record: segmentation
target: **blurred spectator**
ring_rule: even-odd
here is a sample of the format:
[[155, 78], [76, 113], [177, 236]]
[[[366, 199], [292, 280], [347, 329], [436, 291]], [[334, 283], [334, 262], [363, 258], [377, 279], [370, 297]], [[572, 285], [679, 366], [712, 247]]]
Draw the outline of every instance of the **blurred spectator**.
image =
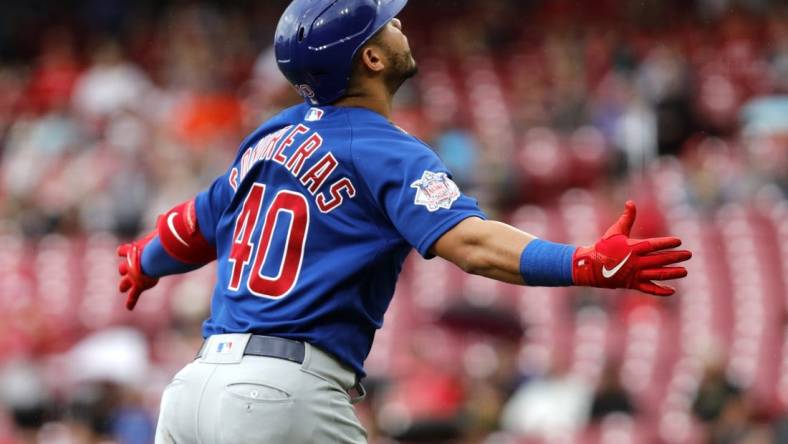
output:
[[478, 164], [478, 147], [472, 134], [461, 128], [452, 127], [445, 130], [437, 137], [433, 145], [439, 155], [449, 169], [453, 173], [453, 177], [460, 187], [472, 187], [475, 182], [476, 168]]
[[685, 139], [691, 134], [693, 127], [691, 104], [691, 84], [688, 80], [689, 75], [687, 66], [683, 56], [673, 48], [665, 45], [660, 45], [651, 50], [638, 69], [636, 82], [638, 90], [655, 107], [657, 128], [658, 150], [660, 154], [678, 154]]
[[599, 421], [612, 413], [624, 413], [631, 416], [635, 413], [635, 409], [631, 401], [627, 392], [622, 385], [617, 367], [608, 363], [602, 375], [601, 380], [592, 400], [590, 413], [592, 421]]
[[31, 111], [44, 112], [55, 109], [64, 109], [71, 97], [74, 86], [80, 74], [80, 68], [75, 51], [73, 37], [66, 29], [56, 28], [47, 32], [42, 43], [41, 53], [35, 70], [32, 74], [28, 88], [28, 105]]
[[788, 442], [788, 417], [784, 412], [783, 415], [779, 420], [775, 422], [774, 431], [774, 442], [780, 444]]
[[461, 300], [448, 305], [441, 313], [438, 323], [449, 330], [454, 338], [462, 344], [460, 349], [463, 371], [464, 403], [461, 414], [463, 434], [470, 440], [481, 440], [500, 429], [500, 419], [506, 401], [521, 381], [521, 376], [515, 357], [520, 346], [524, 333], [521, 320], [516, 314], [497, 306], [474, 305]]
[[773, 183], [781, 187], [784, 196], [788, 196], [788, 132], [788, 95], [762, 97], [754, 99], [744, 105], [741, 113], [743, 140], [750, 158], [751, 174], [760, 186]]
[[772, 442], [772, 431], [755, 421], [751, 405], [741, 390], [729, 381], [726, 376], [724, 367], [719, 363], [710, 363], [707, 367], [692, 406], [693, 412], [697, 418], [706, 423], [710, 424], [707, 439], [710, 444], [767, 444]]
[[720, 362], [709, 364], [706, 368], [695, 398], [692, 409], [696, 417], [702, 421], [707, 422], [713, 422], [719, 418], [729, 401], [740, 398], [740, 389], [730, 382], [726, 376], [724, 365]]
[[548, 374], [541, 378], [536, 378], [525, 383], [516, 391], [503, 410], [501, 422], [504, 429], [525, 437], [548, 439], [564, 438], [580, 431], [587, 424], [593, 392], [585, 382], [569, 373], [569, 369], [562, 359], [557, 359]]
[[712, 444], [768, 444], [772, 442], [772, 432], [768, 428], [754, 420], [751, 408], [745, 399], [741, 396], [737, 396], [729, 399], [723, 407], [720, 417], [715, 421], [711, 427], [708, 441]]
[[637, 171], [642, 170], [656, 158], [658, 143], [657, 137], [659, 133], [658, 128], [657, 116], [653, 107], [633, 93], [631, 100], [624, 104], [619, 117], [613, 130], [613, 139], [621, 151], [625, 154], [628, 166], [631, 171]]
[[16, 437], [21, 444], [36, 443], [38, 430], [48, 421], [52, 419], [54, 412], [51, 408], [53, 400], [48, 389], [45, 384], [39, 368], [33, 362], [17, 361], [6, 364], [0, 373], [0, 400], [10, 411], [12, 420], [17, 430]]
[[449, 366], [456, 349], [435, 348], [436, 343], [443, 342], [446, 346], [447, 335], [439, 329], [430, 329], [415, 333], [409, 339], [408, 355], [399, 358], [407, 361], [406, 371], [398, 375], [397, 380], [388, 386], [380, 406], [378, 421], [379, 426], [382, 431], [398, 440], [409, 442], [451, 442], [459, 437], [463, 427], [461, 413], [464, 391], [460, 383], [461, 374], [458, 368]]
[[137, 67], [125, 60], [122, 49], [117, 42], [109, 40], [100, 42], [92, 55], [92, 66], [80, 76], [74, 88], [73, 99], [73, 105], [75, 110], [92, 121], [99, 121], [121, 111], [135, 109], [151, 88], [150, 82], [145, 73]]
[[111, 419], [111, 435], [117, 440], [119, 444], [146, 444], [152, 442], [155, 434], [155, 422], [146, 405], [143, 404], [140, 394], [132, 390], [127, 390], [119, 394], [121, 402], [113, 411]]

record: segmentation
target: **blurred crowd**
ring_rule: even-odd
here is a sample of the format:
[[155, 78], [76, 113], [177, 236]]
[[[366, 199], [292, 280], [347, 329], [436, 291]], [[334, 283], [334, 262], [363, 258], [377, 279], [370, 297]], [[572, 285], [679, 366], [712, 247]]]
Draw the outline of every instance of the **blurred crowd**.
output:
[[[243, 136], [277, 111], [299, 100], [277, 69], [271, 46], [274, 27], [286, 2], [84, 0], [0, 5], [0, 254], [0, 311], [26, 314], [4, 322], [0, 364], [0, 443], [151, 443], [158, 397], [168, 378], [197, 350], [212, 270], [160, 290], [141, 304], [142, 315], [116, 314], [103, 326], [92, 313], [51, 323], [17, 293], [35, 265], [74, 250], [85, 256], [62, 259], [79, 274], [79, 289], [103, 268], [113, 281], [114, 263], [99, 265], [91, 256], [112, 259], [111, 244], [149, 229], [159, 213], [199, 192], [229, 165]], [[642, 231], [657, 234], [667, 227], [659, 211], [688, 208], [708, 218], [727, 205], [784, 206], [788, 192], [788, 7], [775, 0], [604, 0], [584, 2], [566, 0], [412, 1], [402, 20], [422, 72], [397, 95], [396, 122], [435, 147], [467, 194], [475, 195], [489, 214], [512, 221], [534, 209], [550, 215], [579, 192], [611, 209], [632, 196], [646, 208]], [[568, 350], [555, 350], [539, 372], [522, 362], [529, 321], [492, 304], [440, 306], [417, 300], [413, 306], [432, 308], [405, 342], [399, 366], [379, 366], [373, 351], [369, 400], [357, 407], [374, 443], [415, 442], [501, 443], [560, 442], [703, 442], [722, 444], [788, 442], [785, 404], [755, 404], [726, 372], [726, 347], [719, 345], [698, 365], [699, 383], [690, 406], [696, 428], [684, 441], [669, 439], [671, 432], [640, 433], [640, 427], [659, 430], [651, 408], [634, 399], [614, 358], [591, 385], [572, 378]], [[592, 326], [598, 309], [593, 293], [571, 293], [572, 314], [584, 306]], [[777, 292], [788, 293], [787, 255], [776, 269]], [[113, 289], [96, 285], [98, 297], [120, 306]], [[777, 305], [779, 327], [787, 327], [788, 297]], [[141, 327], [139, 316], [163, 313], [165, 318]], [[14, 254], [34, 257], [15, 269]], [[616, 298], [610, 322], [625, 303]], [[479, 294], [498, 288], [480, 284]], [[385, 329], [399, 324], [392, 314]], [[654, 173], [666, 164], [671, 174]], [[659, 187], [671, 190], [657, 199]]]

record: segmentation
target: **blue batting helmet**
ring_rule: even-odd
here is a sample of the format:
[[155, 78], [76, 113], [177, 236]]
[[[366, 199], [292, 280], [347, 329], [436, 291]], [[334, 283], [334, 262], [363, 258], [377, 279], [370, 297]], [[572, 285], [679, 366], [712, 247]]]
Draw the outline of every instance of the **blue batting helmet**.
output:
[[334, 102], [346, 93], [355, 54], [366, 42], [404, 8], [408, 0], [293, 0], [281, 17], [276, 30], [275, 43], [275, 53], [279, 69], [311, 105], [324, 105]]

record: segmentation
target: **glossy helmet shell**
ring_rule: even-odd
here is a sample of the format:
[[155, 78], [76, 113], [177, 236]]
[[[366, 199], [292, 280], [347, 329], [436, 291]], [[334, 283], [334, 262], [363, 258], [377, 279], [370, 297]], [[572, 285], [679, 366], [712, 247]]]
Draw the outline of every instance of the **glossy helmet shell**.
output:
[[345, 95], [352, 70], [353, 57], [364, 44], [405, 7], [407, 0], [293, 0], [280, 18], [275, 34], [275, 53], [279, 69], [303, 97], [312, 105], [330, 104]]

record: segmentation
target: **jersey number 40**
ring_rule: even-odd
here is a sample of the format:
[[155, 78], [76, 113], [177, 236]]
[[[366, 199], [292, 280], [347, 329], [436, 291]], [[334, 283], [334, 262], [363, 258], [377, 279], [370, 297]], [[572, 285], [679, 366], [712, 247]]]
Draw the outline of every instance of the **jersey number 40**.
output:
[[[304, 248], [309, 228], [309, 208], [307, 200], [302, 194], [285, 190], [279, 191], [268, 206], [259, 239], [251, 239], [263, 208], [266, 186], [255, 182], [248, 194], [235, 224], [232, 247], [227, 260], [231, 263], [231, 274], [228, 287], [232, 291], [239, 291], [245, 268], [249, 263], [252, 255], [256, 251], [247, 282], [247, 288], [254, 295], [267, 298], [282, 298], [290, 292], [297, 282], [303, 259]], [[262, 275], [263, 267], [268, 256], [277, 222], [281, 213], [290, 213], [290, 219], [278, 274], [272, 277]]]

